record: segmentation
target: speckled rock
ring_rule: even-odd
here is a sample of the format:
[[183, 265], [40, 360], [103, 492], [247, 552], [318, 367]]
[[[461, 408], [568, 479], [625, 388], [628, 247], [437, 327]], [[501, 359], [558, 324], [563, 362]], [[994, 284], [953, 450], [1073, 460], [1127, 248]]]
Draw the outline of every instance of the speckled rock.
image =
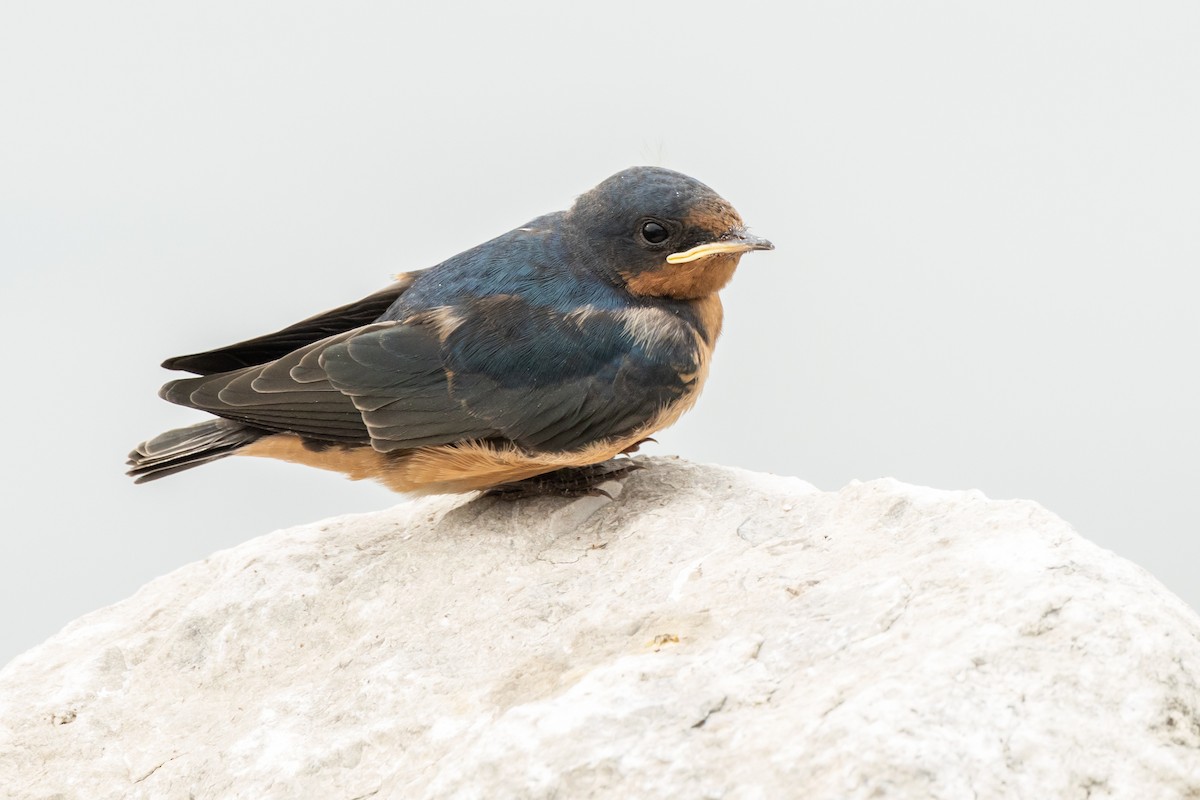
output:
[[978, 493], [934, 491], [884, 479], [823, 493], [798, 480], [656, 458], [616, 488], [617, 499], [504, 501], [441, 497], [272, 533], [155, 580], [126, 601], [85, 616], [0, 671], [0, 796], [15, 798], [197, 798], [574, 798], [578, 797], [841, 798], [1143, 798], [1200, 797], [1200, 618], [1142, 570], [1078, 537], [1064, 522], [1030, 501], [992, 501]]

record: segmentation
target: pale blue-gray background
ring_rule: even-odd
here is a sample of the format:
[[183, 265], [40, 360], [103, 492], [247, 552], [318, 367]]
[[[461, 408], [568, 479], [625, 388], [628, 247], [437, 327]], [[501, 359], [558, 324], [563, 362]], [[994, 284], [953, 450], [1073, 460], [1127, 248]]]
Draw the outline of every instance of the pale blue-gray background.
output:
[[157, 400], [161, 358], [257, 334], [374, 290], [393, 272], [425, 266], [552, 209], [624, 166], [652, 162], [691, 173], [723, 193], [779, 250], [749, 256], [726, 295], [727, 325], [704, 398], [652, 451], [800, 476], [826, 489], [877, 476], [1041, 501], [1092, 539], [1143, 565], [1194, 605], [1199, 604], [1197, 498], [1200, 223], [1200, 5], [1193, 2], [428, 4], [244, 2], [7, 2], [0, 13], [0, 276], [3, 339], [0, 664], [84, 612], [127, 596], [149, 578], [272, 529], [398, 502], [382, 489], [290, 465], [237, 458], [153, 485], [133, 487], [120, 465], [131, 444], [200, 416]]

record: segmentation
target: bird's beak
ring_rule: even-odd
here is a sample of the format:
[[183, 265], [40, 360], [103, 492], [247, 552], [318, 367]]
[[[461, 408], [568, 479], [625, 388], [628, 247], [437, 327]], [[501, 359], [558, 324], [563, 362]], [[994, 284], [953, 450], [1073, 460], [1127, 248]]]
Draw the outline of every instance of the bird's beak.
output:
[[774, 246], [769, 240], [749, 234], [744, 228], [738, 228], [729, 232], [712, 242], [702, 244], [682, 252], [673, 253], [667, 256], [666, 261], [672, 264], [688, 263], [710, 255], [718, 254], [741, 253], [753, 250], [773, 250]]

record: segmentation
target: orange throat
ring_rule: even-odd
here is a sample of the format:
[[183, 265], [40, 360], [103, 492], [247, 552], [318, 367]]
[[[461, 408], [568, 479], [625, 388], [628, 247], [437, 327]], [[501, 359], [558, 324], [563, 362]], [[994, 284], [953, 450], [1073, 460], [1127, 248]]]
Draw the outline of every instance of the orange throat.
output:
[[635, 295], [697, 300], [713, 295], [729, 283], [737, 267], [741, 253], [723, 253], [709, 256], [681, 264], [670, 264], [665, 262], [659, 268], [638, 273], [620, 273], [628, 290]]

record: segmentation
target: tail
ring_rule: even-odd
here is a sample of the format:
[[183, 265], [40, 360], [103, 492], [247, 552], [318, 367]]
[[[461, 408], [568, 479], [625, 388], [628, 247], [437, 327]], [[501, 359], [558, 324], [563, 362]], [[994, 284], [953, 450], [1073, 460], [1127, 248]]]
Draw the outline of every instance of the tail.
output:
[[137, 484], [150, 481], [234, 454], [238, 450], [269, 433], [226, 419], [213, 419], [192, 426], [170, 430], [140, 444], [129, 454], [127, 474], [134, 477]]

